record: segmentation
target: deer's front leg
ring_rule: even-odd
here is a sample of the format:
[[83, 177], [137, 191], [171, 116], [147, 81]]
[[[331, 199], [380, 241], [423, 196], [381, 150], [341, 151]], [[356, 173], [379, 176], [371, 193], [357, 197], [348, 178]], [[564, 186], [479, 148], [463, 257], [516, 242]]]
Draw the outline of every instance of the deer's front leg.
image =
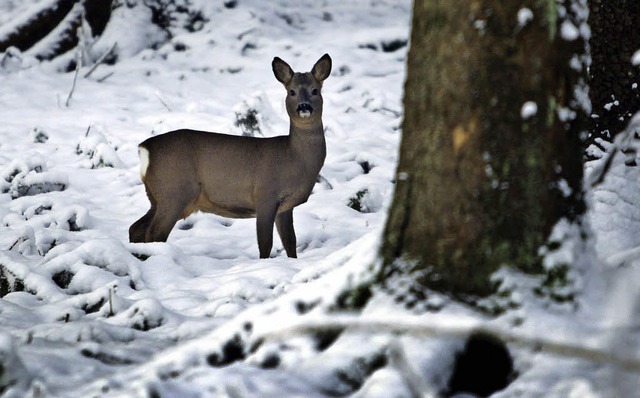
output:
[[273, 243], [273, 227], [277, 210], [277, 203], [262, 203], [257, 209], [257, 234], [260, 258], [269, 258]]
[[288, 256], [288, 257], [295, 258], [297, 257], [296, 250], [296, 237], [294, 228], [293, 223], [293, 209], [291, 209], [277, 214], [275, 223], [276, 223], [277, 230], [282, 242]]

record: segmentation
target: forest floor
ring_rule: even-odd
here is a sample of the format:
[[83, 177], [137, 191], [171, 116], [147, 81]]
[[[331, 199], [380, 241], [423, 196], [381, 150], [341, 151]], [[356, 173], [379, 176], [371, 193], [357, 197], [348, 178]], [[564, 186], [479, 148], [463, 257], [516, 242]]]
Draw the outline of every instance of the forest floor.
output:
[[[595, 349], [610, 347], [610, 326], [637, 312], [633, 304], [639, 282], [635, 247], [640, 247], [640, 168], [627, 168], [618, 157], [605, 182], [591, 192], [589, 221], [593, 231], [599, 272], [610, 277], [603, 283], [589, 271], [579, 277], [580, 300], [570, 305], [555, 305], [522, 296], [520, 307], [492, 320], [435, 295], [424, 305], [442, 310], [428, 313], [400, 308], [383, 293], [376, 294], [358, 319], [345, 314], [331, 322], [342, 292], [360, 281], [377, 261], [377, 249], [392, 195], [398, 152], [411, 2], [403, 0], [297, 2], [245, 0], [231, 8], [206, 2], [209, 21], [200, 32], [179, 34], [157, 50], [145, 50], [112, 66], [102, 65], [87, 79], [80, 73], [70, 98], [75, 73], [57, 73], [55, 64], [34, 65], [27, 59], [0, 70], [0, 221], [0, 327], [0, 362], [6, 365], [0, 376], [0, 392], [12, 397], [160, 396], [165, 397], [320, 397], [356, 395], [364, 397], [412, 396], [416, 383], [433, 395], [444, 388], [463, 334], [479, 324], [569, 343], [584, 341]], [[195, 214], [177, 224], [166, 243], [128, 244], [128, 227], [148, 210], [148, 202], [139, 176], [138, 143], [153, 135], [181, 128], [242, 134], [238, 120], [255, 110], [259, 136], [283, 135], [288, 131], [283, 89], [271, 72], [272, 57], [280, 56], [297, 71], [307, 71], [324, 52], [333, 57], [333, 73], [323, 86], [327, 159], [309, 201], [294, 210], [299, 259], [287, 258], [276, 235], [271, 259], [259, 260], [254, 220], [232, 220], [208, 214]], [[636, 388], [637, 373], [617, 369], [608, 362], [562, 357], [515, 345], [513, 353], [519, 378], [499, 396], [531, 396], [527, 392], [544, 391], [544, 396], [609, 396]], [[370, 322], [373, 326], [338, 336], [340, 327], [304, 334], [309, 325], [336, 322]], [[398, 335], [395, 329], [432, 324], [445, 331], [427, 340], [419, 333]], [[532, 282], [523, 275], [504, 275], [504, 279], [525, 287]], [[637, 333], [623, 336], [633, 341], [623, 356], [639, 348]], [[390, 333], [376, 328], [381, 323], [397, 326]], [[627, 282], [616, 297], [609, 289]], [[122, 30], [122, 40], [137, 33]]]

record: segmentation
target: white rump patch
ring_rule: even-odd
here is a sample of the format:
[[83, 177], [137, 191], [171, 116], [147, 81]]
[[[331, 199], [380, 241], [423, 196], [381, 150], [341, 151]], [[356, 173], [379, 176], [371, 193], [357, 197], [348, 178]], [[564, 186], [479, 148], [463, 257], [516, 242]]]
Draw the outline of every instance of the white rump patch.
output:
[[139, 146], [139, 150], [138, 150], [140, 161], [140, 175], [142, 180], [144, 181], [149, 163], [149, 151], [145, 148], [141, 146]]

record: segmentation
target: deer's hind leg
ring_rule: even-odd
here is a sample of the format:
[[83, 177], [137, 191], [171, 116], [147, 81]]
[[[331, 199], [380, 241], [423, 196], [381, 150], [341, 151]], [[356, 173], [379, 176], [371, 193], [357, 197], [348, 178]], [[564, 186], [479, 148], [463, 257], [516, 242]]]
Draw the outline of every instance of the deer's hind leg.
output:
[[149, 227], [154, 216], [156, 211], [156, 207], [152, 204], [150, 210], [143, 216], [131, 225], [129, 229], [129, 241], [132, 243], [141, 243], [146, 241], [146, 234]]
[[157, 201], [156, 208], [146, 232], [145, 239], [146, 242], [165, 242], [177, 221], [187, 216], [191, 207], [197, 199], [200, 193], [200, 188], [198, 184], [194, 182], [192, 183], [186, 182], [182, 184], [169, 186], [158, 192], [154, 192], [152, 196], [163, 199]]
[[157, 210], [156, 201], [152, 195], [147, 187], [145, 186], [146, 193], [151, 205], [147, 213], [131, 225], [129, 229], [129, 241], [132, 243], [141, 243], [146, 242], [146, 234], [153, 219]]

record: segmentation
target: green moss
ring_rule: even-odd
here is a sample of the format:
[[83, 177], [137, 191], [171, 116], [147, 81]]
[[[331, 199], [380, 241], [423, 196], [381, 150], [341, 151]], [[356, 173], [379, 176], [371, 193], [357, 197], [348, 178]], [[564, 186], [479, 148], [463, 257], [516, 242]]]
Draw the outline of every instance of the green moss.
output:
[[336, 300], [336, 309], [343, 310], [358, 310], [364, 307], [372, 296], [372, 286], [373, 282], [367, 282], [349, 288], [341, 293]]
[[556, 97], [554, 96], [549, 96], [547, 100], [546, 126], [548, 127], [552, 126], [555, 122], [556, 121], [557, 107], [558, 106]]
[[557, 34], [558, 16], [558, 10], [556, 0], [539, 0], [538, 3], [540, 5], [544, 8], [545, 14], [545, 23], [547, 27], [548, 33], [548, 37], [550, 42], [554, 41]]
[[534, 289], [534, 293], [539, 296], [548, 298], [557, 304], [571, 303], [575, 305], [576, 293], [573, 280], [570, 276], [571, 265], [567, 264], [559, 264], [546, 270], [543, 275], [539, 286]]
[[367, 212], [368, 209], [366, 207], [362, 202], [363, 198], [368, 194], [368, 189], [364, 189], [359, 191], [355, 194], [355, 196], [350, 198], [348, 204], [349, 207], [359, 212]]

